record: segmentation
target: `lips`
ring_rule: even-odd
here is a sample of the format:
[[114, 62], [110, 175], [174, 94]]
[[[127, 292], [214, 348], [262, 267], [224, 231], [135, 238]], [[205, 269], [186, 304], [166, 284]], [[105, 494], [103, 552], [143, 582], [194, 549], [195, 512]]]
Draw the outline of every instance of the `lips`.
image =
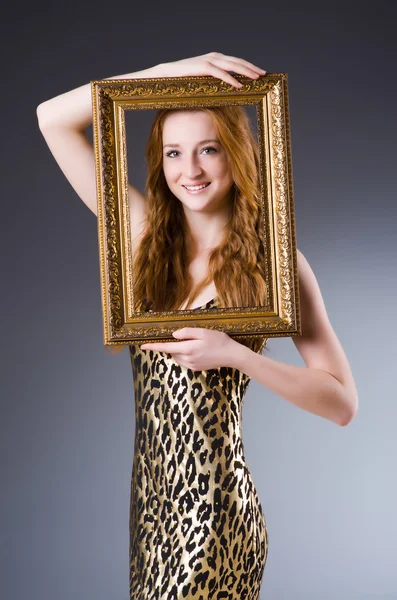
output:
[[206, 183], [193, 185], [185, 185], [181, 186], [184, 187], [187, 191], [192, 192], [197, 192], [206, 189], [210, 184], [210, 182]]

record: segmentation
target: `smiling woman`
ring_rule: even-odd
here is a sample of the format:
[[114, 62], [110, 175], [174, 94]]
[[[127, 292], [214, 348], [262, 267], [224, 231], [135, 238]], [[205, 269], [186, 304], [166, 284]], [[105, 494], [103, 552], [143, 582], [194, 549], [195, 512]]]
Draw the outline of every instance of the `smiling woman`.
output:
[[264, 263], [265, 251], [260, 196], [259, 163], [257, 143], [251, 130], [249, 119], [243, 107], [237, 105], [197, 109], [162, 110], [157, 113], [149, 137], [146, 154], [148, 169], [146, 226], [139, 245], [134, 252], [134, 299], [136, 310], [176, 310], [180, 308], [190, 308], [216, 298], [219, 306], [264, 306], [267, 300]]
[[[341, 425], [349, 424], [357, 410], [358, 398], [349, 363], [329, 321], [317, 281], [306, 259], [297, 251], [303, 334], [293, 339], [306, 367], [283, 364], [262, 355], [267, 339], [259, 338], [243, 343], [216, 329], [189, 327], [173, 332], [178, 341], [129, 345], [134, 380], [136, 425], [130, 504], [130, 600], [225, 599], [258, 600], [268, 552], [268, 532], [263, 510], [245, 459], [242, 435], [242, 405], [251, 377], [294, 405]], [[257, 149], [245, 111], [236, 105], [189, 110], [161, 110], [154, 120], [147, 147], [148, 180], [146, 197], [129, 184], [134, 252], [134, 285], [138, 304], [162, 310], [187, 307], [212, 309], [217, 306], [265, 305], [266, 289], [262, 265], [264, 251], [261, 239]], [[37, 110], [41, 131], [63, 172], [87, 206], [96, 214], [97, 207], [94, 153], [84, 130], [92, 121], [91, 88], [89, 84], [42, 103]], [[240, 88], [231, 71], [255, 79], [265, 72], [246, 60], [215, 52], [116, 77], [124, 79], [211, 75]]]
[[[165, 117], [163, 125], [163, 170], [168, 187], [182, 203], [190, 228], [195, 227], [194, 214], [190, 215], [190, 211], [213, 214], [220, 210], [224, 211], [227, 218], [230, 211], [233, 199], [232, 188], [234, 182], [232, 170], [231, 159], [217, 136], [216, 126], [213, 118], [208, 110], [194, 111], [172, 111]], [[188, 202], [190, 195], [199, 196], [200, 202]], [[171, 143], [167, 140], [181, 140], [176, 143]]]
[[[146, 576], [161, 584], [161, 569], [174, 573], [174, 586], [170, 589], [164, 584], [167, 593], [160, 598], [257, 598], [268, 549], [266, 520], [245, 459], [240, 431], [243, 398], [250, 379], [231, 365], [230, 338], [223, 332], [185, 328], [174, 336], [192, 336], [197, 339], [173, 344], [172, 355], [166, 354], [167, 348], [151, 344], [129, 345], [133, 372], [138, 419], [131, 493], [131, 588], [149, 591], [143, 582]], [[134, 252], [133, 274], [135, 307], [141, 310], [166, 310], [265, 305], [267, 299], [264, 264], [265, 250], [262, 234], [258, 147], [252, 132], [249, 119], [242, 106], [230, 106], [160, 110], [153, 121], [146, 149], [148, 173], [146, 188], [147, 207], [144, 230]], [[202, 355], [204, 362], [198, 369], [191, 368], [183, 345], [194, 342], [207, 348]], [[262, 353], [266, 343], [266, 337], [238, 340], [252, 351]], [[214, 364], [207, 351], [211, 344], [223, 358]], [[130, 197], [131, 213], [136, 213], [133, 192]], [[158, 549], [147, 551], [153, 542]], [[140, 573], [140, 564], [145, 565], [144, 574]]]

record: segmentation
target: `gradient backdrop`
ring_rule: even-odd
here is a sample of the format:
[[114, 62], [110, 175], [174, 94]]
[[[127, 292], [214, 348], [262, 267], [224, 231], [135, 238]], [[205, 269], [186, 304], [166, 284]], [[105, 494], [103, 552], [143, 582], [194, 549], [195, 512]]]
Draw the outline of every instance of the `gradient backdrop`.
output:
[[[331, 321], [349, 359], [358, 386], [360, 405], [356, 419], [345, 429], [302, 410], [251, 380], [244, 407], [244, 435], [246, 456], [256, 482], [268, 524], [270, 543], [261, 600], [379, 600], [397, 598], [397, 486], [396, 309], [396, 2], [280, 3], [138, 3], [121, 1], [114, 3], [34, 3], [25, 8], [14, 2], [2, 10], [2, 162], [1, 193], [2, 293], [1, 410], [0, 427], [1, 487], [0, 594], [6, 600], [128, 600], [129, 493], [134, 437], [133, 384], [128, 352], [113, 357], [104, 350], [103, 340], [96, 219], [69, 185], [51, 155], [37, 126], [36, 106], [43, 101], [95, 79], [136, 71], [160, 63], [214, 51], [245, 58], [272, 72], [288, 72], [289, 83], [297, 242], [317, 276]], [[295, 366], [304, 364], [290, 339], [269, 340], [272, 358]]]

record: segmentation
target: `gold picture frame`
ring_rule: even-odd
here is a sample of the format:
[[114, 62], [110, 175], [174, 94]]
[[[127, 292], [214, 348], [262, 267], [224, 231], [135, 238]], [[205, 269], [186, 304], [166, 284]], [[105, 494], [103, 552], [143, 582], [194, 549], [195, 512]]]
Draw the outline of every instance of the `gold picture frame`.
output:
[[[93, 128], [96, 163], [98, 209], [98, 229], [104, 336], [106, 346], [138, 343], [150, 340], [173, 341], [172, 333], [181, 327], [190, 326], [215, 328], [225, 332], [236, 339], [262, 335], [266, 337], [301, 335], [291, 152], [287, 73], [271, 73], [254, 80], [241, 76], [235, 76], [243, 85], [237, 88], [211, 76], [201, 76], [169, 78], [97, 80], [91, 82], [93, 109]], [[125, 111], [166, 108], [220, 106], [229, 104], [256, 107], [260, 159], [263, 218], [267, 261], [266, 281], [268, 286], [269, 302], [267, 306], [200, 309], [134, 313], [128, 196]]]

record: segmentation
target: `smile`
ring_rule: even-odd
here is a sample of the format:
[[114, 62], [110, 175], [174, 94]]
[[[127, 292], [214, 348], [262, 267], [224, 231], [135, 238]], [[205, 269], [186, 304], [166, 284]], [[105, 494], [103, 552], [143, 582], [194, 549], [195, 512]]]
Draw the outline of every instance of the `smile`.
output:
[[207, 183], [203, 184], [191, 186], [189, 186], [183, 185], [183, 186], [187, 191], [195, 193], [200, 191], [206, 188], [210, 185], [210, 183]]

